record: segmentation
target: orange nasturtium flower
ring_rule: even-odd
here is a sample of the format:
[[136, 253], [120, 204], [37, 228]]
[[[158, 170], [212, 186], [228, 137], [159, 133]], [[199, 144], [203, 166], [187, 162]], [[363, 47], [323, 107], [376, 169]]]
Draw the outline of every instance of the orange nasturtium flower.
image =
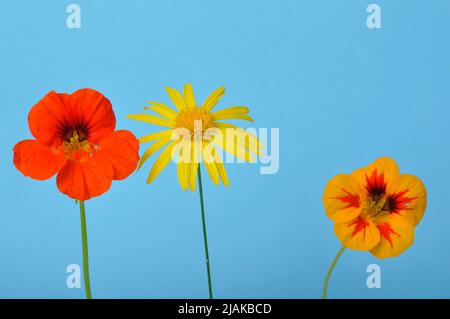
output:
[[[426, 189], [418, 177], [408, 174], [400, 174], [398, 166], [394, 160], [384, 156], [368, 166], [356, 170], [349, 174], [340, 174], [331, 179], [325, 188], [323, 199], [325, 210], [328, 217], [335, 222], [334, 229], [336, 235], [342, 243], [343, 246], [332, 266], [327, 277], [326, 284], [331, 273], [332, 269], [345, 248], [364, 251], [368, 251], [376, 257], [380, 259], [398, 256], [413, 244], [414, 238], [414, 228], [421, 220], [426, 208]], [[326, 285], [324, 286], [324, 297], [326, 297]]]
[[90, 298], [89, 278], [87, 264], [87, 243], [85, 221], [84, 201], [107, 192], [113, 180], [121, 180], [127, 177], [135, 170], [139, 157], [139, 144], [137, 139], [130, 131], [124, 130], [115, 131], [116, 120], [109, 100], [100, 93], [92, 89], [81, 89], [71, 94], [50, 92], [35, 105], [31, 108], [28, 118], [29, 129], [35, 139], [22, 140], [14, 146], [14, 163], [17, 169], [25, 175], [37, 180], [46, 180], [57, 174], [57, 187], [63, 193], [80, 202], [80, 210], [82, 222], [83, 248], [83, 254], [85, 266], [86, 295]]
[[176, 109], [159, 102], [150, 102], [144, 109], [153, 111], [160, 116], [148, 114], [138, 114], [128, 115], [128, 118], [167, 128], [165, 130], [144, 136], [139, 139], [140, 143], [154, 142], [143, 154], [138, 165], [139, 169], [150, 156], [163, 149], [157, 158], [148, 176], [147, 183], [151, 183], [171, 160], [178, 160], [177, 167], [178, 179], [182, 189], [194, 191], [196, 186], [196, 178], [198, 178], [202, 217], [203, 232], [204, 236], [209, 295], [212, 299], [212, 290], [204, 210], [201, 178], [200, 163], [202, 161], [213, 183], [217, 185], [221, 182], [228, 187], [229, 182], [221, 154], [222, 150], [245, 162], [253, 161], [255, 155], [262, 155], [262, 147], [256, 136], [239, 127], [222, 121], [235, 119], [253, 122], [252, 118], [248, 115], [249, 109], [243, 106], [234, 106], [216, 111], [212, 111], [226, 90], [222, 87], [217, 89], [207, 97], [203, 104], [197, 104], [191, 84], [186, 84], [182, 93], [172, 88], [165, 88]]

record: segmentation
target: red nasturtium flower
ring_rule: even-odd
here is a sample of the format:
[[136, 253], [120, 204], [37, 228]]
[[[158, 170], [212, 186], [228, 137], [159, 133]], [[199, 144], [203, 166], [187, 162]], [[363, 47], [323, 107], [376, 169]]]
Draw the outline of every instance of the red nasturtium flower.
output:
[[24, 140], [16, 144], [14, 148], [14, 163], [17, 169], [25, 175], [37, 180], [46, 180], [57, 174], [57, 185], [59, 190], [73, 199], [83, 201], [102, 194], [109, 190], [112, 180], [120, 180], [126, 178], [135, 170], [139, 157], [139, 142], [131, 132], [126, 130], [115, 130], [116, 120], [110, 101], [100, 93], [92, 89], [81, 89], [71, 94], [50, 92], [31, 109], [28, 117], [29, 129], [35, 139]]

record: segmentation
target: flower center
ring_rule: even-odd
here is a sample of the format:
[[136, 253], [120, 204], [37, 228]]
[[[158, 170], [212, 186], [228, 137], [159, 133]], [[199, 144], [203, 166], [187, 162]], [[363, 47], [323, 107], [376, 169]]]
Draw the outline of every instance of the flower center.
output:
[[206, 112], [197, 107], [187, 110], [183, 110], [179, 112], [175, 120], [175, 128], [184, 128], [190, 131], [192, 136], [199, 134], [203, 134], [207, 129], [213, 127], [213, 120], [212, 115], [208, 112]]
[[388, 205], [387, 199], [384, 195], [383, 197], [370, 198], [365, 201], [363, 209], [363, 214], [368, 220], [372, 220], [372, 221], [380, 217], [390, 214], [390, 211]]
[[85, 134], [81, 131], [74, 130], [67, 134], [63, 143], [63, 148], [67, 158], [73, 157], [75, 152], [83, 151], [87, 153], [92, 156], [93, 147], [86, 138]]

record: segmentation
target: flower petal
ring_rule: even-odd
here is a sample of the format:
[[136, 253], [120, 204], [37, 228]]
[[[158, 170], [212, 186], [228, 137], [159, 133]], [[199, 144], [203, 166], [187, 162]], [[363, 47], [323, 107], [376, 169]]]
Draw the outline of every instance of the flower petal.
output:
[[234, 132], [225, 131], [225, 133], [214, 135], [213, 143], [218, 147], [219, 147], [228, 153], [241, 160], [247, 162], [253, 162], [255, 161], [254, 157], [245, 146], [243, 148], [239, 135]]
[[183, 95], [186, 103], [189, 108], [193, 108], [196, 107], [196, 103], [193, 90], [191, 84], [188, 83], [184, 86]]
[[189, 183], [189, 187], [191, 191], [195, 191], [196, 185], [196, 181], [199, 164], [199, 154], [201, 151], [201, 146], [202, 144], [198, 141], [193, 141], [191, 144], [191, 163], [189, 163], [188, 168], [190, 170], [188, 182]]
[[388, 157], [383, 157], [378, 159], [373, 163], [365, 167], [355, 170], [351, 174], [360, 184], [360, 185], [364, 186], [368, 194], [374, 196], [381, 196], [385, 194], [388, 188], [393, 182], [394, 184], [399, 175], [399, 169], [395, 161]]
[[244, 130], [243, 128], [235, 126], [236, 127], [228, 127], [227, 125], [223, 126], [217, 124], [228, 124], [226, 123], [216, 123], [216, 128], [214, 129], [218, 129], [222, 134], [222, 136], [226, 136], [228, 138], [232, 138], [237, 137], [237, 145], [259, 156], [263, 156], [263, 147], [259, 140], [256, 136], [251, 133]]
[[337, 223], [345, 223], [353, 220], [361, 214], [362, 210], [362, 202], [364, 199], [364, 190], [352, 176], [347, 174], [339, 174], [332, 178], [326, 185], [322, 199], [327, 217]]
[[233, 107], [228, 107], [217, 111], [211, 114], [214, 116], [222, 117], [223, 115], [236, 114], [244, 115], [249, 113], [249, 109], [247, 107], [243, 106], [231, 106]]
[[168, 87], [166, 87], [166, 90], [171, 100], [178, 110], [182, 110], [187, 109], [187, 105], [186, 105], [185, 101], [179, 92], [175, 89]]
[[135, 136], [130, 131], [124, 130], [118, 130], [111, 134], [100, 142], [98, 151], [95, 157], [102, 157], [111, 164], [114, 173], [112, 178], [115, 180], [121, 180], [129, 176], [135, 169], [139, 159], [139, 143]]
[[171, 141], [171, 137], [170, 132], [166, 135], [159, 139], [149, 147], [147, 149], [139, 160], [138, 169], [140, 169], [145, 162], [146, 162], [149, 157], [158, 151], [168, 143]]
[[203, 162], [205, 166], [209, 176], [215, 185], [219, 185], [219, 174], [214, 159], [213, 159], [211, 154], [214, 147], [213, 143], [207, 142], [203, 142], [203, 150], [202, 154]]
[[151, 110], [157, 113], [162, 116], [168, 120], [172, 121], [175, 120], [176, 116], [177, 116], [177, 112], [173, 110], [173, 109], [162, 103], [156, 102], [147, 102], [152, 105], [144, 107], [145, 110]]
[[14, 163], [17, 169], [25, 175], [37, 180], [45, 180], [50, 178], [58, 172], [66, 163], [66, 158], [64, 153], [39, 142], [35, 140], [25, 140], [18, 143], [14, 146]]
[[373, 248], [370, 252], [376, 257], [381, 259], [391, 257], [395, 257], [399, 255], [414, 243], [414, 228], [410, 223], [399, 215], [391, 214], [378, 223], [378, 228], [381, 235], [381, 239], [378, 245]]
[[[157, 159], [156, 159], [148, 176], [147, 183], [149, 184], [153, 182], [153, 181], [160, 173], [170, 161], [172, 158], [172, 150], [175, 148], [181, 147], [181, 143], [177, 141], [172, 141], [160, 154]], [[175, 149], [175, 155], [179, 150]]]
[[69, 113], [67, 119], [71, 125], [75, 127], [79, 123], [84, 123], [87, 127], [89, 135], [89, 142], [97, 143], [102, 139], [109, 135], [115, 130], [116, 120], [112, 107], [111, 102], [101, 93], [93, 89], [85, 88], [76, 91], [70, 95], [65, 95], [66, 107]]
[[220, 110], [213, 113], [212, 113], [214, 120], [218, 120], [239, 119], [246, 120], [252, 122], [253, 122], [253, 120], [250, 116], [246, 115], [250, 112], [249, 111], [247, 107], [239, 106], [234, 106], [236, 107], [231, 107]]
[[214, 92], [210, 94], [203, 104], [201, 108], [206, 112], [210, 112], [213, 108], [218, 102], [225, 92], [225, 88], [223, 87], [219, 87], [219, 88], [214, 91]]
[[140, 144], [141, 144], [157, 140], [165, 136], [166, 135], [172, 135], [172, 130], [165, 130], [159, 132], [153, 133], [143, 136], [138, 139]]
[[[188, 188], [188, 181], [187, 170], [188, 164], [182, 161], [179, 161], [177, 165], [177, 173], [178, 179], [181, 187], [185, 192]], [[181, 152], [182, 154], [182, 149]]]
[[361, 217], [359, 217], [348, 223], [336, 223], [334, 226], [334, 230], [336, 235], [341, 241], [343, 245], [347, 248], [366, 251], [370, 250], [378, 244], [380, 240], [380, 232], [375, 224]]
[[79, 200], [87, 200], [107, 192], [111, 185], [114, 174], [114, 170], [108, 161], [103, 157], [98, 156], [91, 158], [85, 158], [81, 160], [69, 160], [57, 175], [57, 185], [59, 190], [71, 198]]
[[427, 195], [425, 187], [420, 179], [413, 175], [405, 174], [401, 174], [394, 184], [389, 188], [388, 193], [387, 205], [391, 213], [399, 214], [405, 218], [414, 226], [418, 224], [422, 218], [426, 208], [427, 202]]
[[40, 142], [55, 146], [60, 144], [65, 136], [62, 136], [67, 128], [76, 128], [81, 125], [85, 126], [88, 134], [90, 142], [96, 143], [114, 131], [116, 122], [110, 101], [99, 92], [92, 89], [81, 89], [69, 95], [64, 93], [59, 94], [54, 91], [49, 92], [46, 96], [33, 106], [29, 113], [29, 127], [31, 132], [36, 138]]
[[217, 149], [214, 149], [213, 154], [216, 167], [219, 174], [220, 179], [221, 179], [223, 184], [227, 187], [230, 185], [226, 170], [224, 166], [223, 161]]
[[130, 114], [132, 115], [127, 115], [127, 118], [152, 124], [160, 126], [171, 127], [173, 126], [172, 122], [162, 118], [153, 115], [147, 114]]
[[39, 142], [50, 145], [56, 146], [61, 143], [60, 128], [63, 127], [66, 120], [66, 115], [67, 111], [64, 102], [65, 97], [68, 94], [59, 94], [54, 91], [51, 91], [46, 95], [37, 103], [33, 106], [29, 112], [28, 119], [29, 128], [31, 133]]

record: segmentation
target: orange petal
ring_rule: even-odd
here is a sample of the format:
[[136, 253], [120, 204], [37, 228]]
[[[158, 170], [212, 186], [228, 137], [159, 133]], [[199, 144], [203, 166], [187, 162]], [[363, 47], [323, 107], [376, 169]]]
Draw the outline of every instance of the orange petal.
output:
[[109, 162], [112, 167], [114, 172], [113, 179], [116, 180], [120, 180], [129, 176], [136, 168], [139, 158], [139, 143], [137, 139], [130, 131], [124, 130], [120, 130], [111, 134], [100, 142], [98, 153], [94, 156], [98, 157], [102, 157]]
[[427, 195], [426, 190], [421, 180], [417, 176], [406, 174], [402, 174], [390, 188], [388, 193], [387, 206], [388, 210], [392, 213], [400, 215], [407, 219], [413, 226], [417, 225], [422, 218], [426, 208], [427, 200]]
[[66, 94], [58, 94], [54, 91], [51, 91], [36, 104], [31, 109], [28, 116], [28, 122], [30, 131], [32, 134], [39, 142], [50, 145], [55, 145], [60, 143], [61, 137], [60, 135], [61, 129], [66, 121], [65, 115], [66, 111], [64, 101]]
[[360, 250], [367, 251], [373, 248], [379, 243], [380, 239], [380, 232], [377, 228], [375, 224], [361, 217], [359, 217], [354, 220], [350, 222], [346, 223], [336, 223], [334, 227], [335, 233], [345, 247], [356, 250]]
[[86, 158], [79, 160], [69, 160], [59, 173], [57, 176], [57, 185], [59, 190], [63, 193], [74, 199], [85, 200], [98, 196], [108, 191], [111, 185], [114, 173], [111, 164], [101, 157], [94, 157], [92, 158]]
[[14, 163], [17, 169], [25, 175], [37, 180], [45, 180], [50, 178], [58, 172], [63, 167], [66, 162], [66, 158], [64, 153], [39, 142], [35, 140], [25, 140], [16, 144], [14, 148]]
[[357, 180], [360, 185], [364, 186], [368, 195], [374, 197], [383, 196], [392, 183], [394, 183], [399, 176], [399, 171], [398, 167], [396, 163], [393, 159], [387, 157], [383, 157], [378, 159], [373, 163], [365, 167], [353, 171], [351, 175]]
[[349, 222], [359, 216], [362, 210], [362, 202], [364, 199], [364, 190], [351, 175], [343, 174], [339, 174], [331, 179], [326, 186], [324, 192], [322, 199], [327, 216], [332, 220], [339, 223]]
[[381, 235], [381, 239], [378, 245], [373, 248], [370, 252], [376, 257], [381, 259], [391, 257], [395, 257], [399, 255], [412, 245], [414, 241], [414, 228], [407, 220], [396, 214], [391, 214], [379, 221], [377, 226]]
[[85, 88], [76, 91], [70, 95], [66, 96], [65, 102], [68, 114], [67, 117], [71, 125], [75, 128], [78, 123], [82, 123], [87, 127], [89, 134], [89, 141], [93, 143], [97, 143], [102, 139], [106, 137], [114, 131], [116, 123], [115, 115], [114, 115], [110, 101], [101, 93], [93, 89]]

